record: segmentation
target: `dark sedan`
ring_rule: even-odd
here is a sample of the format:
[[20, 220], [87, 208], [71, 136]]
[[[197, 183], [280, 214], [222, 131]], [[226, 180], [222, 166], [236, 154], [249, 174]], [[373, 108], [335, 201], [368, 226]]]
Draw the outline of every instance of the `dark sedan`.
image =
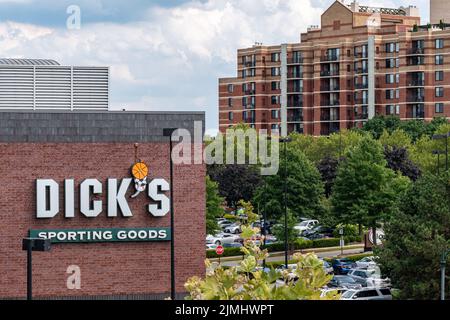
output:
[[346, 275], [349, 271], [350, 270], [356, 268], [356, 263], [346, 258], [341, 258], [343, 259], [334, 259], [332, 262], [332, 266], [335, 274], [340, 275]]

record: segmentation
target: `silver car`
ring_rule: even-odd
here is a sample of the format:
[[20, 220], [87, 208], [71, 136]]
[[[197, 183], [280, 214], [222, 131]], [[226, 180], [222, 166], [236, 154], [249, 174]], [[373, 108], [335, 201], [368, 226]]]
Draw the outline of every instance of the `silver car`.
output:
[[356, 290], [352, 290], [354, 289], [349, 290], [342, 294], [340, 301], [341, 300], [392, 300], [392, 294], [390, 289], [388, 288], [362, 288], [364, 289]]
[[352, 269], [346, 274], [355, 280], [355, 282], [360, 284], [364, 287], [390, 287], [390, 280], [387, 278], [382, 278], [379, 268], [369, 269], [362, 269], [358, 268], [356, 269]]

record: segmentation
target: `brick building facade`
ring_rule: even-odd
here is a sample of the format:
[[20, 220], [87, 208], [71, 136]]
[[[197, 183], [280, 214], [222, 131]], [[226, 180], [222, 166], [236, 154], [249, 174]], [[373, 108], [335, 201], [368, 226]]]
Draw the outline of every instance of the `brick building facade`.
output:
[[237, 77], [219, 79], [219, 130], [223, 132], [230, 126], [239, 123], [246, 123], [257, 129], [281, 130], [282, 136], [294, 131], [314, 135], [328, 135], [339, 130], [359, 127], [376, 115], [394, 115], [403, 120], [412, 119], [431, 120], [435, 117], [450, 117], [450, 26], [420, 26], [419, 9], [412, 6], [398, 9], [366, 7], [356, 2], [347, 5], [342, 1], [336, 1], [321, 15], [321, 27], [313, 26], [301, 35], [301, 43], [266, 46], [260, 45], [238, 50]]
[[[193, 132], [194, 121], [204, 121], [204, 113], [60, 112], [22, 112], [0, 111], [0, 231], [2, 243], [0, 247], [0, 298], [23, 298], [26, 294], [26, 252], [22, 250], [22, 238], [26, 237], [29, 229], [69, 229], [170, 227], [170, 213], [161, 218], [152, 217], [146, 209], [150, 201], [145, 193], [128, 201], [134, 217], [125, 218], [119, 213], [117, 217], [111, 218], [106, 215], [106, 179], [111, 178], [121, 179], [130, 177], [130, 169], [135, 161], [135, 143], [139, 143], [137, 150], [137, 156], [149, 166], [149, 179], [162, 178], [170, 182], [169, 167], [169, 147], [168, 138], [162, 136], [163, 127], [185, 128]], [[86, 243], [54, 244], [50, 252], [34, 252], [33, 257], [33, 293], [36, 298], [97, 298], [101, 297], [116, 298], [164, 298], [170, 290], [170, 242], [132, 242], [128, 243]], [[191, 276], [204, 276], [205, 202], [204, 165], [175, 165], [174, 172], [175, 244], [177, 292], [184, 293], [184, 282]], [[75, 182], [75, 217], [70, 219], [64, 217], [63, 195], [60, 195], [60, 213], [52, 219], [36, 219], [36, 179], [52, 178], [63, 187], [64, 179], [73, 178]], [[97, 200], [103, 200], [103, 211], [97, 218], [88, 218], [80, 214], [78, 196], [80, 183], [86, 178], [96, 178], [104, 184], [102, 195]], [[69, 290], [66, 285], [68, 276], [67, 269], [70, 265], [79, 265], [81, 273], [81, 290]], [[130, 187], [127, 198], [134, 190]]]

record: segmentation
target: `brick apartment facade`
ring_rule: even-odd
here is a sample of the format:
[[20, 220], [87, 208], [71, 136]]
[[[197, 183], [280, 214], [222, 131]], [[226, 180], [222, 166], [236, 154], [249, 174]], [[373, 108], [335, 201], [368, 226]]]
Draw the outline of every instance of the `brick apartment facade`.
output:
[[[174, 127], [185, 128], [193, 132], [194, 121], [204, 121], [204, 113], [67, 112], [0, 111], [0, 231], [2, 238], [0, 249], [0, 298], [24, 298], [26, 294], [26, 252], [22, 250], [22, 238], [26, 237], [29, 229], [143, 228], [148, 227], [170, 227], [170, 213], [160, 219], [149, 215], [146, 207], [150, 201], [145, 193], [128, 201], [134, 217], [125, 218], [119, 213], [114, 219], [106, 216], [106, 179], [111, 178], [121, 179], [130, 177], [130, 169], [135, 160], [135, 143], [139, 143], [137, 156], [149, 165], [149, 179], [162, 178], [170, 182], [168, 137], [163, 137], [162, 131], [164, 127]], [[33, 293], [36, 298], [131, 298], [165, 298], [170, 290], [170, 242], [137, 242], [133, 243], [86, 243], [54, 244], [50, 252], [34, 252], [33, 257]], [[204, 276], [205, 204], [204, 165], [175, 165], [174, 173], [175, 243], [177, 292], [184, 292], [184, 283], [190, 276]], [[75, 218], [64, 218], [64, 195], [60, 193], [60, 213], [52, 219], [36, 219], [36, 179], [53, 179], [63, 186], [64, 179], [73, 178], [75, 182]], [[103, 183], [103, 193], [97, 200], [103, 200], [103, 211], [97, 218], [87, 218], [80, 213], [79, 202], [79, 183], [88, 178], [95, 178]], [[68, 276], [67, 269], [71, 264], [81, 267], [81, 290], [69, 290], [66, 285]], [[131, 187], [128, 196], [133, 192]]]
[[450, 30], [449, 25], [442, 29], [437, 26], [420, 26], [419, 10], [413, 6], [395, 9], [366, 7], [356, 2], [347, 5], [341, 1], [336, 1], [321, 15], [321, 27], [310, 27], [307, 32], [302, 34], [300, 43], [269, 46], [258, 45], [238, 51], [237, 77], [219, 79], [219, 131], [224, 132], [229, 126], [240, 123], [246, 123], [257, 129], [280, 130], [283, 136], [293, 131], [313, 135], [328, 135], [339, 130], [359, 127], [376, 115], [394, 115], [403, 120], [418, 119], [429, 121], [436, 117], [450, 117]]

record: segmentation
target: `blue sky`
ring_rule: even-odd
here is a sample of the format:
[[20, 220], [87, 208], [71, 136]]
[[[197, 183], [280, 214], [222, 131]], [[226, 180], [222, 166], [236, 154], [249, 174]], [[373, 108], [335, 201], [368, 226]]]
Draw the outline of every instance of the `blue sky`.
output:
[[[111, 66], [111, 105], [113, 109], [166, 110], [201, 110], [207, 113], [207, 129], [217, 129], [217, 82], [219, 77], [235, 76], [236, 48], [251, 46], [256, 41], [271, 44], [299, 41], [299, 34], [312, 24], [319, 24], [320, 15], [334, 0], [127, 0], [0, 0], [0, 57], [50, 58], [58, 60], [62, 64]], [[399, 7], [411, 4], [420, 7], [423, 22], [428, 22], [428, 0], [407, 1], [401, 0], [366, 0], [359, 3], [375, 6]], [[69, 30], [66, 26], [67, 15], [66, 10], [69, 5], [78, 5], [81, 10], [81, 29]]]

